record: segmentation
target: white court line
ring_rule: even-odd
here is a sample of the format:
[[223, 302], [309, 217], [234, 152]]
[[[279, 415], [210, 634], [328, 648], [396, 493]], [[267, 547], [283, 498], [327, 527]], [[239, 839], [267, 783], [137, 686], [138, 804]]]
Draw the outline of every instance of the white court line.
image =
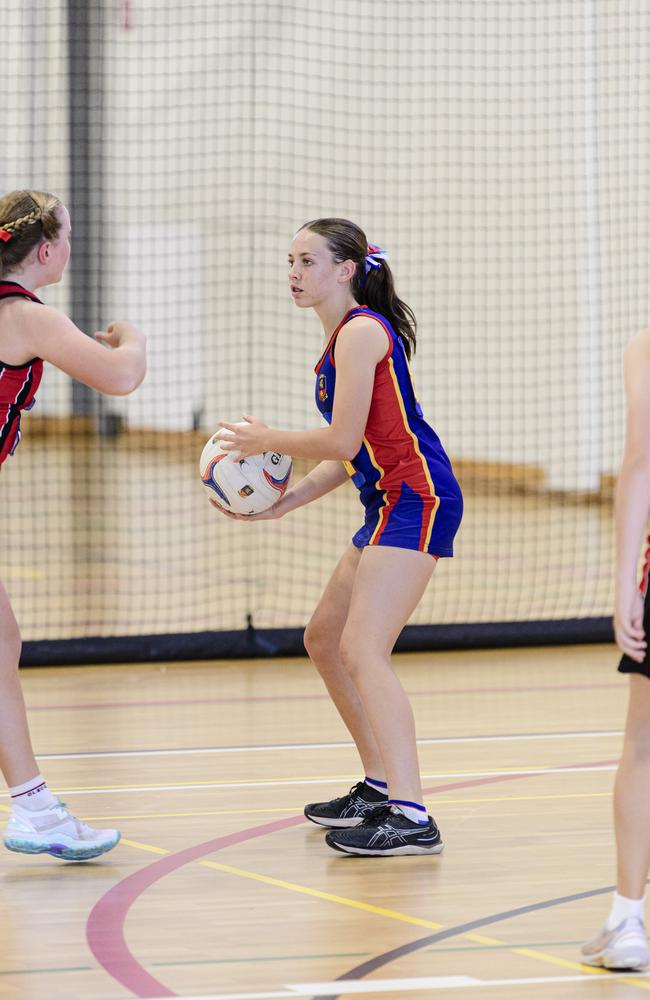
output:
[[[180, 1000], [274, 1000], [289, 1000], [298, 996], [306, 995], [293, 991], [281, 990], [283, 991], [242, 993], [230, 994], [217, 994], [187, 997], [180, 997]], [[168, 996], [164, 998], [152, 998], [152, 1000], [168, 1000]]]
[[[104, 788], [51, 788], [59, 795], [123, 794], [149, 792], [178, 792], [194, 790], [204, 790], [239, 789], [292, 786], [334, 784], [356, 780], [354, 776], [340, 776], [333, 778], [284, 779], [267, 781], [215, 782], [172, 785], [142, 786], [120, 786]], [[495, 771], [459, 772], [432, 774], [422, 774], [423, 779], [436, 779], [485, 778], [503, 776], [519, 776], [612, 771], [616, 771], [616, 765], [586, 765], [567, 768], [547, 768]], [[7, 792], [0, 794], [1, 799], [9, 797]]]
[[294, 984], [288, 984], [284, 990], [279, 991], [218, 994], [184, 997], [183, 1000], [270, 1000], [274, 998], [285, 1000], [301, 996], [334, 996], [356, 994], [369, 994], [385, 992], [411, 992], [427, 990], [523, 985], [527, 986], [574, 982], [587, 983], [646, 978], [649, 973], [618, 973], [574, 975], [508, 979], [480, 979], [467, 976], [457, 976], [383, 980], [362, 979]]
[[[38, 760], [55, 760], [185, 755], [236, 754], [275, 751], [354, 749], [353, 742], [331, 742], [329, 743], [307, 743], [221, 747], [104, 751], [54, 754], [37, 754]], [[418, 745], [434, 745], [512, 741], [528, 741], [589, 738], [598, 737], [622, 737], [623, 730], [612, 730], [608, 731], [582, 731], [535, 734], [520, 734], [425, 738], [416, 740]]]
[[481, 980], [468, 976], [449, 976], [445, 977], [424, 977], [410, 979], [374, 980], [363, 979], [295, 984], [288, 985], [288, 989], [292, 991], [293, 996], [300, 995], [354, 994], [366, 993], [397, 992], [417, 991], [427, 989], [454, 988], [481, 985]]

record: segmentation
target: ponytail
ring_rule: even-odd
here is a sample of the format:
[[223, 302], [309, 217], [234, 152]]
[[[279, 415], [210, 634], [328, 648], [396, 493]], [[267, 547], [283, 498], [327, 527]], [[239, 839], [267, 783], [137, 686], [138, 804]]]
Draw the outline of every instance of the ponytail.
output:
[[300, 228], [312, 230], [324, 237], [336, 262], [351, 260], [357, 265], [351, 284], [351, 291], [357, 302], [386, 317], [401, 341], [408, 360], [416, 351], [416, 318], [410, 307], [397, 296], [392, 272], [386, 260], [386, 253], [375, 246], [369, 244], [363, 231], [351, 221], [335, 218], [313, 220]]
[[[366, 261], [356, 271], [352, 283], [352, 293], [359, 303], [386, 317], [401, 340], [408, 360], [415, 353], [417, 324], [415, 316], [410, 307], [397, 296], [395, 289], [393, 275], [385, 257], [382, 257], [377, 266], [370, 265], [366, 273]], [[367, 259], [372, 256], [372, 249], [369, 245]]]

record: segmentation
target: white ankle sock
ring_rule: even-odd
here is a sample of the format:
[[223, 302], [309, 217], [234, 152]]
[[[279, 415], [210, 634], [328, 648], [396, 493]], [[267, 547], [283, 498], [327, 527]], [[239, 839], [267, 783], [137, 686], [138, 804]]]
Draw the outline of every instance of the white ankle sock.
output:
[[428, 822], [428, 816], [426, 808], [422, 805], [418, 803], [402, 800], [389, 800], [387, 804], [395, 806], [405, 816], [410, 820], [421, 825], [426, 825]]
[[632, 899], [622, 896], [615, 891], [613, 895], [612, 907], [605, 926], [607, 930], [612, 930], [618, 926], [622, 921], [630, 917], [636, 917], [643, 922], [644, 918], [644, 896], [639, 899]]
[[39, 811], [45, 809], [55, 801], [55, 799], [42, 776], [39, 774], [30, 780], [18, 786], [9, 788], [12, 803], [30, 811]]

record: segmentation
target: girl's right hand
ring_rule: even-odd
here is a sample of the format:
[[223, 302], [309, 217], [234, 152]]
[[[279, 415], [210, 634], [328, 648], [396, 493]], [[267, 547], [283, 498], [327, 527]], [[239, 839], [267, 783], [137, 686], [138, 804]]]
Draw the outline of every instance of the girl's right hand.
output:
[[107, 327], [105, 331], [100, 331], [95, 334], [96, 339], [112, 348], [117, 348], [129, 342], [138, 341], [144, 341], [144, 336], [130, 321], [124, 320], [111, 322]]
[[209, 498], [209, 503], [228, 518], [247, 522], [278, 519], [282, 517], [286, 511], [282, 509], [285, 497], [281, 497], [274, 505], [265, 511], [257, 514], [246, 515], [228, 511], [211, 498]]
[[617, 600], [614, 620], [615, 640], [622, 652], [635, 661], [641, 663], [645, 660], [647, 646], [647, 642], [643, 626], [644, 610], [644, 597], [636, 586], [630, 595], [623, 595]]

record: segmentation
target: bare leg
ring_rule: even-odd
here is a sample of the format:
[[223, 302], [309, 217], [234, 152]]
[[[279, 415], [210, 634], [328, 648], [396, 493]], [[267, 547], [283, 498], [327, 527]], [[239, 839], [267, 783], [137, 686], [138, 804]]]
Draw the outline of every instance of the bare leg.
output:
[[429, 554], [392, 547], [369, 546], [364, 549], [354, 581], [349, 613], [341, 641], [342, 659], [350, 673], [381, 754], [388, 784], [389, 797], [422, 803], [422, 795], [413, 714], [408, 698], [392, 668], [391, 653], [396, 639], [421, 598], [435, 567], [435, 561]]
[[[103, 854], [115, 847], [121, 837], [116, 830], [93, 830], [72, 817], [62, 804], [45, 787], [36, 794], [41, 796], [31, 811], [22, 799], [13, 801], [12, 810], [3, 839], [6, 847], [15, 852], [29, 854], [47, 853], [64, 860], [85, 861]], [[0, 582], [0, 768], [9, 787], [15, 787], [31, 780], [39, 774], [39, 768], [33, 753], [18, 670], [21, 642], [18, 628], [5, 587]], [[44, 808], [50, 810], [45, 828], [33, 821], [41, 815]]]
[[24, 701], [18, 671], [21, 643], [20, 634], [5, 587], [0, 582], [0, 767], [8, 786], [18, 786], [39, 774], [39, 768], [34, 756], [29, 733]]
[[631, 674], [629, 704], [623, 752], [616, 777], [614, 793], [614, 810], [617, 847], [617, 890], [619, 894], [631, 899], [639, 899], [644, 896], [650, 863], [650, 679], [638, 674]]
[[360, 550], [350, 544], [337, 565], [305, 630], [304, 641], [308, 653], [320, 674], [337, 709], [356, 745], [366, 774], [378, 780], [385, 780], [383, 761], [373, 733], [361, 704], [358, 693], [340, 657], [340, 646], [341, 636], [347, 619], [353, 585], [361, 556]]

